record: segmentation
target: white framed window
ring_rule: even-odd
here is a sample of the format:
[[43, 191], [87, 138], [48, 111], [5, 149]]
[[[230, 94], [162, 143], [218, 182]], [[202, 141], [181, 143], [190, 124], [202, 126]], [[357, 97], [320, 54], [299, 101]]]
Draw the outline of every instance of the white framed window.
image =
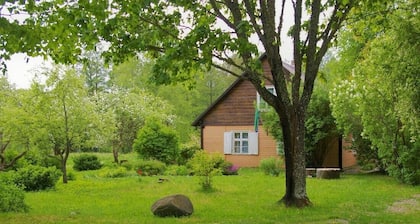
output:
[[[264, 100], [258, 92], [257, 93], [257, 106], [260, 111], [264, 111], [269, 109], [269, 107], [268, 103], [264, 101]], [[276, 95], [275, 87], [273, 85], [269, 85], [265, 87], [269, 92], [275, 95]]]
[[233, 131], [229, 132], [225, 132], [224, 135], [224, 153], [227, 154], [247, 154], [254, 155], [258, 154], [258, 132], [244, 131]]

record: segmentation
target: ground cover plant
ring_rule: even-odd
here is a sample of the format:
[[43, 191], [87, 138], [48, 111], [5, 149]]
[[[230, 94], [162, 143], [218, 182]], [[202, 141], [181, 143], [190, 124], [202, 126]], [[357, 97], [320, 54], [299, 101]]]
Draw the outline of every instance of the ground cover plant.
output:
[[[25, 192], [25, 202], [31, 209], [26, 213], [0, 213], [0, 223], [40, 223], [44, 224], [53, 223], [416, 223], [420, 218], [420, 188], [402, 184], [387, 176], [371, 175], [344, 175], [338, 180], [325, 180], [313, 178], [308, 178], [308, 192], [312, 199], [313, 206], [302, 209], [287, 208], [276, 201], [284, 190], [284, 173], [280, 173], [279, 177], [265, 175], [260, 169], [240, 169], [237, 176], [213, 176], [213, 192], [203, 191], [198, 183], [199, 177], [193, 176], [141, 176], [133, 169], [128, 171], [126, 176], [119, 178], [107, 178], [100, 175], [101, 170], [77, 172], [73, 171], [76, 180], [63, 184], [59, 180], [55, 188], [47, 191]], [[194, 206], [194, 212], [191, 217], [179, 218], [162, 218], [154, 217], [150, 210], [151, 205], [157, 200], [171, 194], [185, 194], [190, 198]], [[96, 154], [106, 164], [112, 160], [112, 154]], [[136, 159], [134, 155], [122, 155], [122, 158], [134, 163]], [[165, 182], [159, 182], [159, 178], [166, 178]], [[69, 169], [73, 164], [68, 164]]]

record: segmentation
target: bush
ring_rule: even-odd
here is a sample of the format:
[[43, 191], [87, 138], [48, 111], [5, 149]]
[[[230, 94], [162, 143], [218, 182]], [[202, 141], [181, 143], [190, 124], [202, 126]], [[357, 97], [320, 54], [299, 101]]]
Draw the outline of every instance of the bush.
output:
[[196, 146], [183, 145], [180, 150], [178, 160], [178, 164], [181, 165], [185, 165], [194, 155], [197, 151], [201, 150], [200, 147]]
[[24, 212], [28, 211], [28, 206], [25, 204], [24, 199], [24, 191], [13, 185], [0, 182], [0, 212]]
[[166, 166], [163, 162], [155, 160], [146, 160], [138, 163], [135, 167], [136, 170], [139, 175], [146, 176], [150, 176], [163, 174], [166, 168]]
[[134, 141], [133, 148], [142, 158], [147, 159], [152, 159], [161, 161], [167, 164], [172, 164], [176, 163], [179, 154], [178, 137], [176, 133], [171, 129], [155, 121], [147, 122], [145, 126], [139, 130], [136, 140]]
[[392, 176], [396, 178], [401, 182], [413, 185], [420, 185], [420, 165], [419, 161], [420, 155], [420, 145], [418, 142], [416, 147], [410, 148], [402, 146], [402, 150], [400, 151], [400, 155], [397, 161], [397, 165], [389, 165], [387, 168], [388, 173]]
[[222, 174], [225, 175], [238, 175], [238, 173], [239, 167], [236, 166], [231, 163], [232, 162], [225, 161], [222, 165]]
[[130, 162], [126, 161], [121, 163], [120, 162], [120, 166], [126, 168], [128, 171], [133, 169], [133, 166]]
[[34, 191], [43, 190], [54, 187], [56, 183], [59, 179], [62, 174], [60, 170], [59, 170], [54, 167], [47, 167], [49, 168], [38, 166], [30, 165], [23, 168], [18, 169], [16, 173], [13, 181], [17, 186], [21, 186], [25, 191]]
[[67, 180], [70, 181], [75, 181], [76, 180], [76, 176], [74, 172], [68, 171], [67, 172]]
[[165, 175], [176, 176], [185, 176], [190, 174], [191, 173], [187, 167], [188, 166], [182, 165], [172, 165], [167, 168], [165, 172]]
[[101, 177], [110, 178], [115, 178], [126, 177], [128, 175], [127, 170], [125, 167], [110, 168], [109, 167], [102, 169], [100, 175]]
[[221, 174], [221, 170], [220, 166], [223, 162], [223, 159], [221, 155], [217, 154], [207, 154], [207, 153], [203, 151], [199, 151], [194, 154], [193, 158], [189, 161], [188, 165], [193, 169], [194, 175], [202, 177], [200, 179], [200, 184], [204, 190], [208, 190], [212, 189], [212, 177], [216, 175], [220, 175]]
[[283, 167], [283, 162], [281, 159], [272, 157], [270, 158], [261, 160], [260, 165], [260, 167], [266, 175], [279, 176], [280, 173]]
[[83, 155], [78, 156], [73, 159], [74, 162], [73, 169], [78, 171], [93, 170], [97, 170], [101, 168], [102, 166], [102, 165], [97, 156], [93, 155], [85, 154], [81, 154]]

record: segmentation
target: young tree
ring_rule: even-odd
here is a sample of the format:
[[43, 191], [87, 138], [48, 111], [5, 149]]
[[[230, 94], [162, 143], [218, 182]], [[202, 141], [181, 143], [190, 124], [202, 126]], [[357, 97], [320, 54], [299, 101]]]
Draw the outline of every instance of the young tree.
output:
[[48, 78], [45, 85], [37, 83], [33, 84], [32, 90], [35, 95], [34, 103], [37, 105], [33, 115], [37, 118], [38, 127], [37, 134], [39, 149], [52, 150], [53, 156], [57, 157], [60, 161], [63, 174], [63, 183], [67, 183], [67, 171], [66, 167], [68, 158], [71, 152], [82, 147], [89, 147], [87, 144], [98, 121], [93, 104], [89, 99], [87, 90], [81, 77], [76, 74], [74, 70], [56, 65], [52, 70], [47, 72]]
[[119, 163], [119, 153], [121, 152], [125, 153], [132, 152], [132, 147], [137, 135], [138, 130], [144, 126], [145, 120], [153, 118], [160, 120], [168, 124], [174, 123], [175, 116], [172, 113], [172, 107], [165, 101], [158, 97], [156, 97], [145, 91], [137, 89], [126, 89], [114, 88], [109, 91], [98, 94], [95, 98], [96, 110], [99, 114], [101, 122], [101, 129], [99, 139], [103, 139], [101, 146], [111, 145], [114, 156], [114, 162]]
[[[33, 125], [34, 121], [31, 115], [30, 102], [25, 91], [19, 91], [15, 89], [8, 83], [6, 78], [0, 76], [0, 171], [13, 167], [18, 160], [25, 156], [31, 147], [31, 138], [33, 130]], [[14, 152], [8, 154], [13, 156], [12, 158], [8, 158], [7, 153], [10, 152]]]
[[[285, 77], [280, 47], [283, 41], [282, 32], [287, 28], [285, 24], [286, 0], [278, 1], [269, 0], [219, 1], [212, 0], [204, 1], [199, 0], [163, 1], [158, 0], [136, 1], [115, 1], [99, 0], [70, 3], [59, 1], [28, 3], [25, 9], [32, 16], [25, 21], [32, 28], [40, 32], [42, 43], [34, 46], [43, 49], [40, 53], [50, 54], [56, 61], [75, 61], [82, 46], [91, 49], [100, 39], [109, 42], [110, 47], [106, 55], [118, 62], [134, 55], [139, 51], [150, 51], [152, 56], [158, 58], [154, 67], [155, 81], [163, 84], [189, 80], [194, 70], [212, 66], [251, 82], [266, 102], [274, 108], [279, 117], [284, 139], [286, 174], [286, 192], [281, 201], [288, 206], [302, 207], [311, 204], [306, 192], [306, 179], [304, 148], [304, 123], [306, 110], [312, 94], [314, 82], [323, 56], [327, 50], [350, 10], [355, 4], [355, 0], [319, 0], [305, 1], [301, 0], [287, 1], [294, 13], [293, 17], [294, 23], [290, 31], [293, 41], [293, 57], [295, 64], [294, 74], [290, 79]], [[271, 74], [263, 74], [260, 66], [258, 46], [262, 46], [263, 50], [271, 69]], [[270, 93], [263, 84], [270, 81], [275, 87], [277, 95]], [[242, 72], [238, 73], [220, 65], [215, 60], [221, 61]], [[231, 58], [234, 53], [241, 58], [240, 64]]]
[[87, 86], [90, 95], [95, 95], [103, 91], [107, 88], [107, 83], [109, 79], [110, 69], [105, 65], [104, 60], [101, 56], [100, 48], [98, 51], [92, 51], [84, 52], [81, 67], [81, 72], [85, 77], [85, 82]]

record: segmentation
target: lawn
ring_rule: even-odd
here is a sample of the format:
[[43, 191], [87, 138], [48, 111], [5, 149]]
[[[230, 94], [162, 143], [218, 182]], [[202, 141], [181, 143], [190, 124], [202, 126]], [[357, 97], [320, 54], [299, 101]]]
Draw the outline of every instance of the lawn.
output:
[[[218, 176], [214, 178], [215, 192], [204, 192], [200, 190], [197, 177], [185, 176], [164, 176], [169, 180], [162, 183], [158, 183], [158, 176], [152, 177], [139, 177], [133, 170], [130, 176], [122, 178], [103, 178], [98, 175], [99, 171], [74, 172], [77, 179], [66, 184], [58, 183], [54, 190], [26, 193], [26, 202], [31, 208], [28, 213], [0, 213], [0, 223], [28, 223], [33, 224], [40, 223], [44, 224], [51, 223], [145, 223], [417, 223], [420, 218], [420, 187], [403, 185], [388, 177], [376, 175], [342, 175], [341, 179], [333, 180], [324, 180], [312, 178], [307, 178], [307, 190], [313, 206], [304, 209], [286, 208], [276, 203], [281, 197], [284, 192], [284, 176], [277, 177], [267, 176], [257, 169], [241, 169], [238, 176]], [[181, 193], [187, 195], [191, 200], [194, 206], [194, 212], [191, 217], [179, 218], [163, 218], [155, 217], [149, 209], [155, 200], [168, 195]], [[100, 159], [107, 159], [110, 154]]]

